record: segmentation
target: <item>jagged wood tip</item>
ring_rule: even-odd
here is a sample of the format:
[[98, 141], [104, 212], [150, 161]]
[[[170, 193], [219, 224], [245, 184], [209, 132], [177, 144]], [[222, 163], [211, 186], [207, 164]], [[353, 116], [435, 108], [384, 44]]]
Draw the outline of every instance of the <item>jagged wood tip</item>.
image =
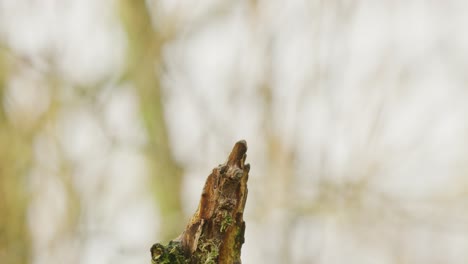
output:
[[244, 242], [245, 223], [243, 219], [243, 214], [248, 193], [247, 186], [248, 174], [250, 170], [250, 164], [245, 164], [247, 148], [246, 140], [240, 140], [234, 146], [226, 162], [214, 168], [205, 183], [197, 210], [190, 220], [185, 229], [179, 237], [173, 240], [166, 246], [156, 243], [151, 249], [152, 262], [158, 264], [180, 264], [240, 264], [241, 247]]

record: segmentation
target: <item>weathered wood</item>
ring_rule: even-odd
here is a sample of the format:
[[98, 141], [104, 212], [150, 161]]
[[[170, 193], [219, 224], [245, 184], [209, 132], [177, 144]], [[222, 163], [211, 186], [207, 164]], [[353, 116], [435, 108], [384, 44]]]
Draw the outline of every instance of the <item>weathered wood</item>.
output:
[[241, 140], [235, 144], [226, 162], [216, 167], [208, 177], [204, 186], [198, 208], [179, 238], [173, 240], [166, 246], [156, 243], [151, 248], [152, 262], [156, 264], [230, 264], [240, 264], [241, 247], [244, 242], [245, 223], [243, 219], [243, 214], [247, 196], [247, 182], [250, 165], [245, 163], [247, 148], [247, 141]]

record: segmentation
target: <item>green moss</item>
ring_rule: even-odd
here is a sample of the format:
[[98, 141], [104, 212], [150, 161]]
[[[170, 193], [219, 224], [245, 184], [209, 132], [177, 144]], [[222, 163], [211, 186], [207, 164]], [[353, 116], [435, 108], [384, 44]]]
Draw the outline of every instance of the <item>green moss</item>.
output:
[[220, 232], [224, 232], [233, 222], [233, 220], [231, 216], [225, 212], [223, 216], [223, 219], [221, 223]]
[[154, 245], [151, 249], [152, 263], [155, 264], [186, 264], [190, 262], [185, 258], [180, 242], [176, 241], [171, 241], [166, 247], [158, 243]]
[[215, 264], [217, 263], [217, 259], [219, 255], [219, 249], [216, 242], [210, 239], [198, 246], [197, 254], [196, 252], [196, 257], [199, 261], [199, 263], [208, 264]]

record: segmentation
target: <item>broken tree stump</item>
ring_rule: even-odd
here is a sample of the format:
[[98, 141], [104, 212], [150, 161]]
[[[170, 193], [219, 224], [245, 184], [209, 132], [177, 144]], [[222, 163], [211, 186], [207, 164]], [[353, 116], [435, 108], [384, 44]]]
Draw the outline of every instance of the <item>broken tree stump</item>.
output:
[[245, 163], [247, 148], [246, 140], [241, 140], [235, 144], [226, 162], [216, 167], [208, 177], [204, 186], [197, 211], [192, 217], [185, 229], [179, 237], [171, 241], [165, 246], [159, 243], [154, 244], [151, 248], [151, 254], [152, 262], [156, 264], [240, 264], [241, 247], [244, 242], [245, 223], [243, 219], [243, 214], [247, 196], [247, 182], [250, 165]]

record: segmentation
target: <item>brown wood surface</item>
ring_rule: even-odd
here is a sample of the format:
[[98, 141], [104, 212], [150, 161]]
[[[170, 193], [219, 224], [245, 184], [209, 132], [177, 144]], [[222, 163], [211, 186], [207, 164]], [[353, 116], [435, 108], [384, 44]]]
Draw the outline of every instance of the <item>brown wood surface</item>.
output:
[[226, 162], [214, 168], [212, 172], [207, 179], [202, 192], [198, 208], [179, 238], [172, 240], [166, 247], [156, 242], [151, 249], [151, 254], [153, 263], [224, 264], [240, 264], [241, 247], [244, 242], [245, 223], [243, 219], [243, 215], [248, 191], [247, 186], [248, 175], [250, 168], [250, 164], [245, 164], [247, 148], [246, 140], [241, 140], [235, 144]]

